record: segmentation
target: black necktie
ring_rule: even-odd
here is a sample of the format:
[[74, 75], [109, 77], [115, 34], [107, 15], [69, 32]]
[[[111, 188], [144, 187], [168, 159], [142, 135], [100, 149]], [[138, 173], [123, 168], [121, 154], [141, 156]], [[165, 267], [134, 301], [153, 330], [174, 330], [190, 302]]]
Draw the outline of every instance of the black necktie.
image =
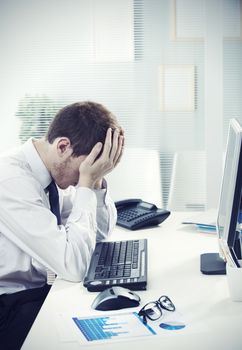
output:
[[49, 198], [50, 206], [51, 210], [56, 217], [57, 219], [57, 224], [59, 225], [61, 224], [61, 220], [59, 202], [59, 197], [58, 190], [54, 181], [52, 181], [47, 188], [49, 193]]

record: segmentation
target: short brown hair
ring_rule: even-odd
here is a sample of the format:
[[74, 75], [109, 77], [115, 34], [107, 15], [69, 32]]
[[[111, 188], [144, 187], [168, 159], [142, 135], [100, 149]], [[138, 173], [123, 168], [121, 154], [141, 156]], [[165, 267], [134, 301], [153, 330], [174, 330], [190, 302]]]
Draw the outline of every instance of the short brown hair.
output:
[[49, 143], [53, 143], [57, 137], [66, 137], [70, 140], [73, 150], [73, 156], [88, 155], [96, 143], [101, 141], [104, 145], [107, 129], [111, 127], [113, 129], [120, 128], [114, 115], [101, 104], [89, 101], [85, 101], [83, 102], [79, 102], [68, 105], [63, 108], [57, 113], [49, 127], [46, 137]]

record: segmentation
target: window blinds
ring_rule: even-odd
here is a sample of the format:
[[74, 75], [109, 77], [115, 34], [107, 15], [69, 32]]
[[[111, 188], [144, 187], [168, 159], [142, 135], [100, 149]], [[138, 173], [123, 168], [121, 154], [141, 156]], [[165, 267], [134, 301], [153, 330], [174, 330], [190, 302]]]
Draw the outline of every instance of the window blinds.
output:
[[[0, 3], [0, 38], [1, 48], [0, 83], [1, 109], [0, 150], [21, 143], [30, 136], [42, 136], [50, 120], [59, 108], [71, 102], [88, 99], [102, 103], [115, 113], [125, 130], [127, 146], [144, 147], [159, 150], [164, 206], [168, 203], [175, 153], [190, 151], [200, 153], [205, 150], [204, 85], [204, 26], [206, 22], [204, 15], [204, 0], [56, 0], [10, 0]], [[242, 80], [241, 11], [241, 2], [234, 0], [223, 0], [224, 48], [223, 64], [224, 68], [224, 113], [222, 117], [224, 125], [224, 145], [229, 118], [242, 115], [242, 104], [241, 100]], [[180, 90], [184, 79], [187, 91], [183, 96], [190, 96], [192, 108], [183, 110], [181, 100], [178, 109], [162, 109], [160, 105], [160, 88], [161, 80], [160, 67], [179, 68], [182, 73], [177, 75]], [[205, 209], [207, 196], [198, 192], [195, 199], [184, 200], [182, 207], [178, 202], [174, 209], [192, 210]], [[183, 187], [179, 185], [177, 198], [185, 198], [186, 194]], [[173, 86], [169, 85], [169, 106], [172, 102]], [[191, 162], [190, 174], [196, 173]], [[177, 76], [172, 75], [174, 84]], [[197, 198], [204, 198], [198, 204]], [[205, 175], [203, 185], [207, 180]]]

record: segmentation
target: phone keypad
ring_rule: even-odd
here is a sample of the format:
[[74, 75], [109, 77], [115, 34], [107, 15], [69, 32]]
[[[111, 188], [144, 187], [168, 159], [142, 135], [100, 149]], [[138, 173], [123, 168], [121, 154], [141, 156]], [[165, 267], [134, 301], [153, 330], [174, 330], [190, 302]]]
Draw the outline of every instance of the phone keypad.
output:
[[118, 219], [124, 221], [129, 222], [135, 219], [139, 219], [146, 215], [147, 215], [147, 211], [139, 209], [130, 209], [126, 210], [123, 210], [118, 212]]

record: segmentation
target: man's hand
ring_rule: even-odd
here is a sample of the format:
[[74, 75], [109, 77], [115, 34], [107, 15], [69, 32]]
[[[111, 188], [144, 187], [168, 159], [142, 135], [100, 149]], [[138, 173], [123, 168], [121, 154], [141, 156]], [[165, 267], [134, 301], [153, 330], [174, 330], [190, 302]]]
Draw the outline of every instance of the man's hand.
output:
[[[102, 143], [98, 142], [93, 148], [91, 152], [81, 164], [79, 170], [80, 175], [78, 184], [80, 186], [92, 188], [100, 188], [102, 181], [103, 177], [108, 173], [112, 171], [119, 162], [122, 156], [124, 144], [124, 136], [120, 134], [120, 130], [116, 129], [114, 133], [110, 127], [107, 131], [102, 153], [98, 160], [97, 158], [100, 153], [102, 149]], [[111, 136], [113, 132], [113, 137]]]

